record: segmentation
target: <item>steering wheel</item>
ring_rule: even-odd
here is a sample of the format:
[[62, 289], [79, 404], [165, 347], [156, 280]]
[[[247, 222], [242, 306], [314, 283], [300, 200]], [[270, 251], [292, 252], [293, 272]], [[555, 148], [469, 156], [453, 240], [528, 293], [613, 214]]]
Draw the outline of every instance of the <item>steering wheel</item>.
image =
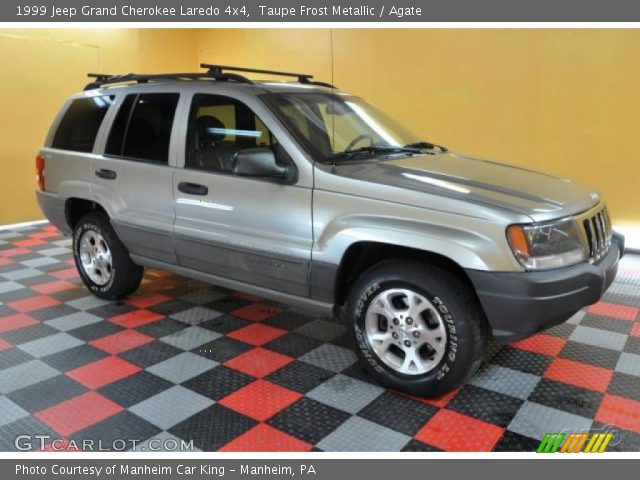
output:
[[355, 145], [364, 140], [369, 140], [371, 146], [373, 145], [375, 140], [374, 139], [371, 135], [367, 134], [360, 134], [351, 141], [349, 143], [346, 147], [344, 151], [347, 152], [351, 151]]

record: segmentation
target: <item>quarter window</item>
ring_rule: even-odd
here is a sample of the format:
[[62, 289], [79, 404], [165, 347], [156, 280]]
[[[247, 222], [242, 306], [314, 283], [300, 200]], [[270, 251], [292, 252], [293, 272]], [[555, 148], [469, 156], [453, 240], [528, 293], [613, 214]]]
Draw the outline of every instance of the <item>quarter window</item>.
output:
[[177, 105], [179, 98], [179, 94], [168, 94], [150, 94], [130, 95], [126, 97], [115, 119], [107, 144], [106, 153], [123, 157], [166, 164], [168, 163], [171, 132]]
[[109, 108], [113, 102], [114, 96], [96, 96], [73, 100], [66, 111], [54, 136], [51, 147], [53, 148], [81, 152], [91, 152], [100, 127], [105, 116]]

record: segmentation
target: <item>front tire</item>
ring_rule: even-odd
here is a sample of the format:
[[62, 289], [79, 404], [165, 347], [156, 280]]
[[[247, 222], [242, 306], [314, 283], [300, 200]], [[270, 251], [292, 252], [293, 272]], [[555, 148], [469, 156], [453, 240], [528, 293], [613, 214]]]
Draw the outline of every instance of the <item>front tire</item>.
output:
[[107, 216], [99, 212], [91, 212], [82, 217], [75, 226], [73, 237], [73, 251], [75, 263], [84, 284], [95, 296], [107, 300], [113, 300], [122, 298], [134, 292], [140, 286], [144, 269], [133, 262], [130, 257], [128, 251], [118, 238]]
[[471, 287], [451, 271], [441, 266], [399, 259], [383, 261], [371, 267], [362, 274], [350, 292], [347, 308], [347, 317], [354, 329], [359, 358], [365, 370], [384, 386], [420, 396], [433, 397], [442, 395], [460, 386], [473, 376], [482, 362], [488, 336], [484, 314]]

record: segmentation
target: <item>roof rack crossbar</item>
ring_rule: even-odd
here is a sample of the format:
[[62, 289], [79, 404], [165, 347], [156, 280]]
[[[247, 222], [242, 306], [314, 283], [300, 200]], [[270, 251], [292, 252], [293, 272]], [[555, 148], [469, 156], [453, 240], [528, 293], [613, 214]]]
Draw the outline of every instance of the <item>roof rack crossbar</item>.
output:
[[212, 74], [222, 74], [224, 70], [228, 71], [263, 74], [270, 75], [292, 77], [297, 78], [300, 83], [304, 83], [304, 80], [309, 80], [313, 78], [313, 75], [300, 73], [287, 72], [271, 70], [247, 68], [245, 67], [239, 67], [201, 63], [200, 68], [206, 68]]
[[103, 73], [89, 73], [88, 72], [87, 77], [96, 79], [99, 81], [109, 79], [107, 78], [112, 77], [115, 75]]

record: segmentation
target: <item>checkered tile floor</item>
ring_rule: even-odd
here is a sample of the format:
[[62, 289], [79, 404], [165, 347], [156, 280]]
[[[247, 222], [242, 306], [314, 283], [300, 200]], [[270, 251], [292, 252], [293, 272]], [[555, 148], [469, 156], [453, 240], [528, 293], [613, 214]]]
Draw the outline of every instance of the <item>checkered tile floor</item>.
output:
[[285, 306], [156, 271], [148, 271], [140, 291], [124, 302], [104, 302], [88, 294], [78, 278], [66, 239], [49, 225], [0, 232], [0, 450], [14, 450], [16, 435], [49, 435], [72, 443], [87, 439], [113, 446], [114, 439], [137, 440], [143, 445], [151, 439], [184, 439], [203, 451], [300, 450], [352, 451], [534, 450], [547, 431], [599, 429], [612, 425], [618, 433], [608, 450], [640, 451], [640, 256], [624, 257], [618, 278], [602, 301], [550, 331], [510, 346], [493, 345], [479, 374], [458, 391], [435, 400], [413, 398], [381, 388], [364, 375], [356, 363], [348, 332], [340, 324], [299, 314]]

